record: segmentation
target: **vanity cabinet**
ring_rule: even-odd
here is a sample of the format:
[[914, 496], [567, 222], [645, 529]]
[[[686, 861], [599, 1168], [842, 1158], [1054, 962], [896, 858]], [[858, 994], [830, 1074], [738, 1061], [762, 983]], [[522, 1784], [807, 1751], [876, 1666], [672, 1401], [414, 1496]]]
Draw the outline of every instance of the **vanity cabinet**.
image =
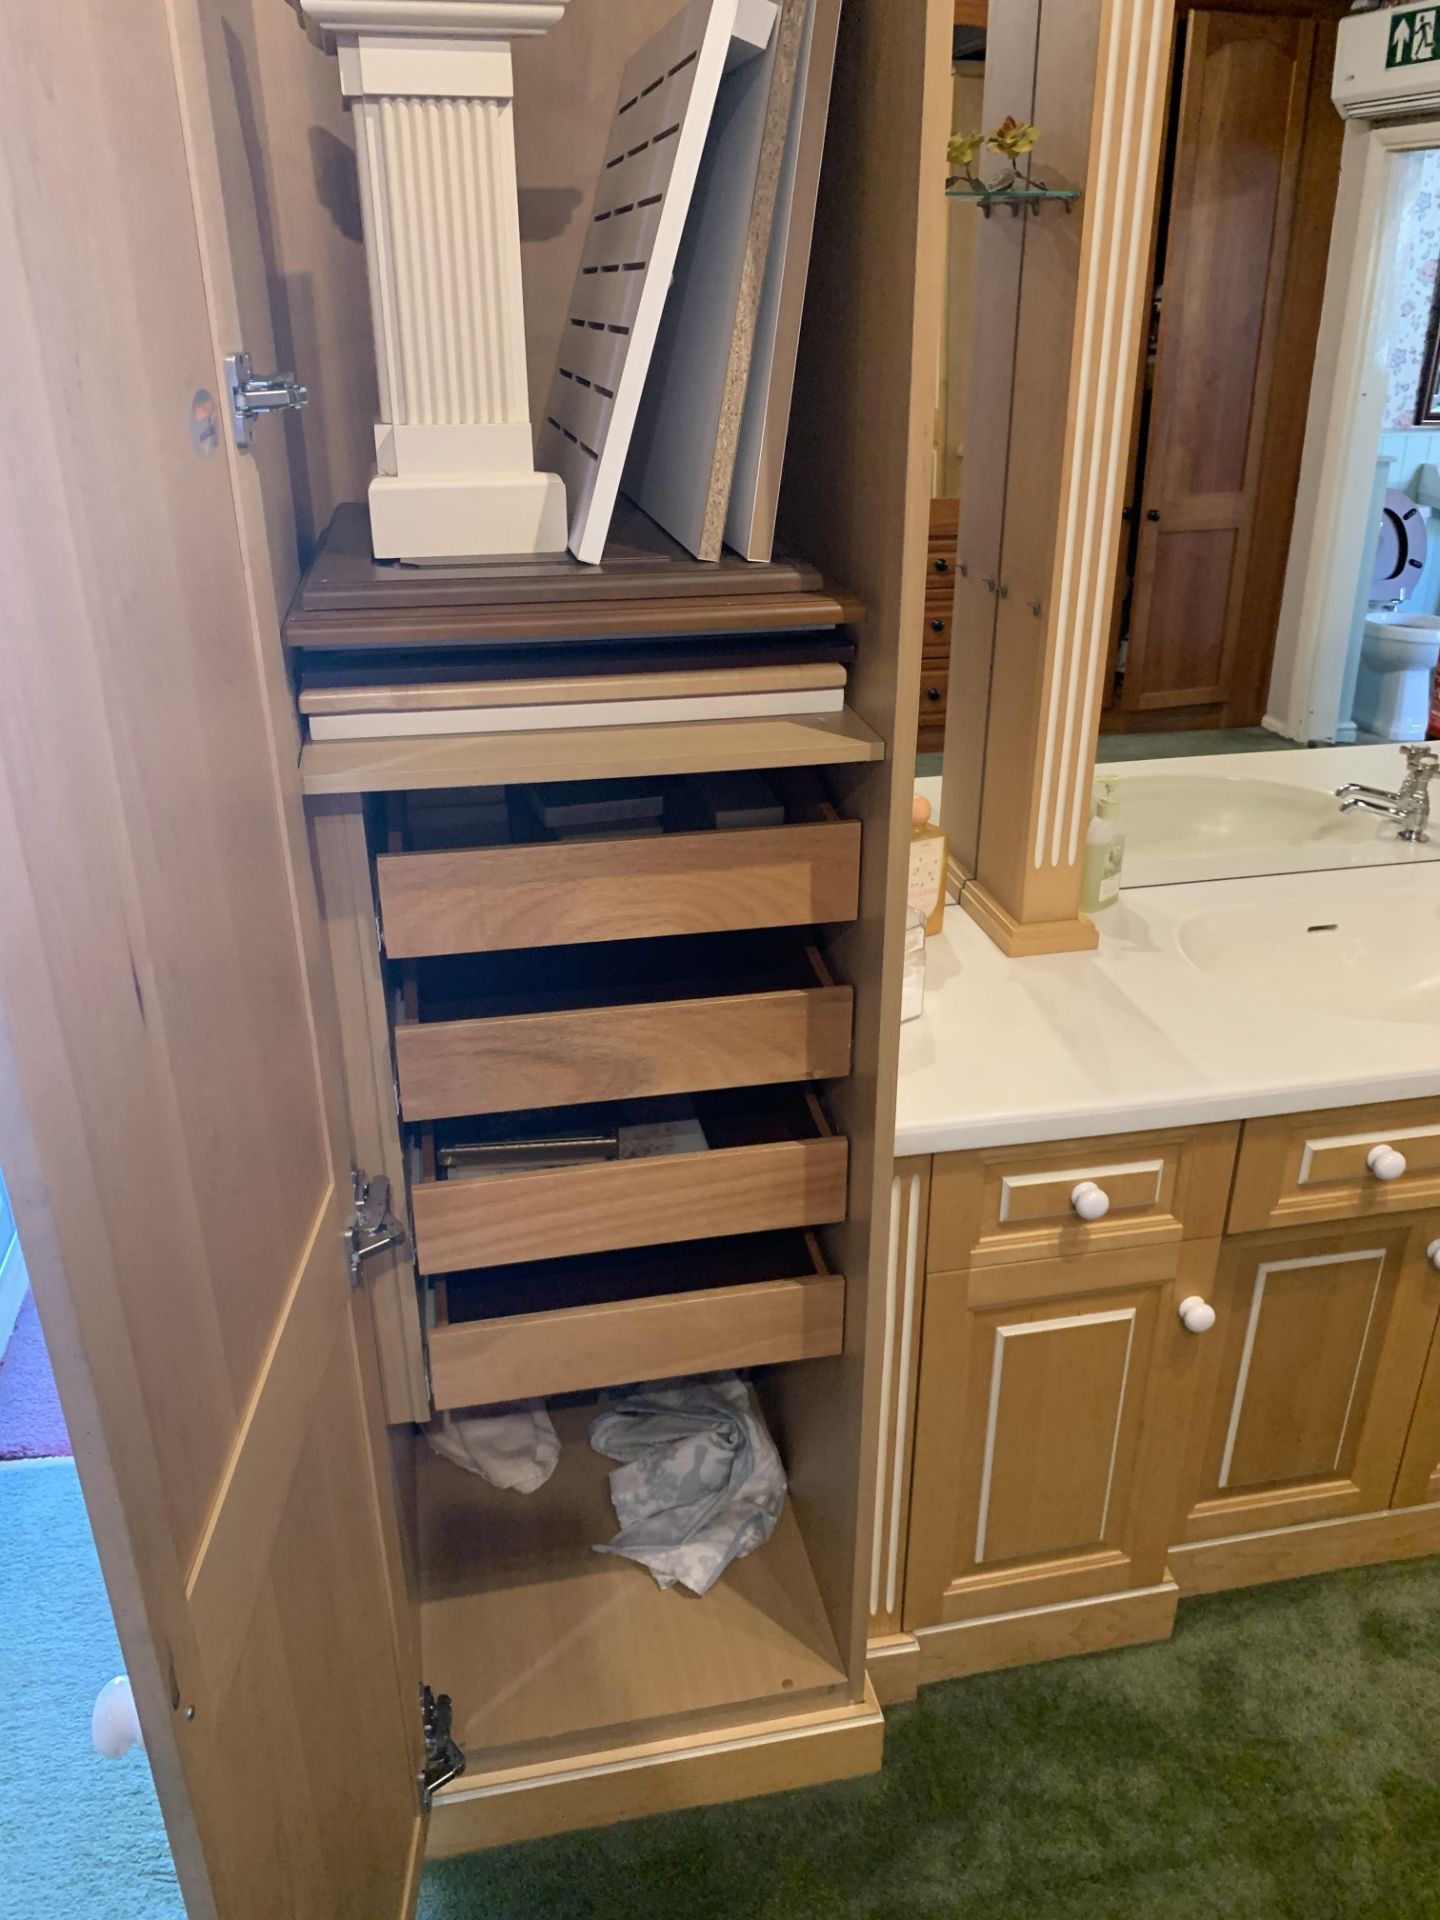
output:
[[1168, 1635], [1183, 1595], [1440, 1550], [1440, 1101], [1422, 1099], [1086, 1139], [974, 1149], [900, 1163], [899, 1175], [929, 1195], [914, 1272], [899, 1260], [891, 1281], [919, 1305], [920, 1349], [913, 1428], [881, 1439], [889, 1460], [911, 1459], [902, 1587], [896, 1611], [872, 1613], [872, 1667], [882, 1699], [927, 1680]]

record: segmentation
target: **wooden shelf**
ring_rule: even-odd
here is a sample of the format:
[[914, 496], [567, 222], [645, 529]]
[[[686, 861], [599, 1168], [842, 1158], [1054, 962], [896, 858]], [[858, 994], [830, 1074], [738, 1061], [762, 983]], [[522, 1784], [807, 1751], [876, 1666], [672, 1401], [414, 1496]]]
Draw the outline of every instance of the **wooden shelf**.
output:
[[647, 1568], [592, 1549], [616, 1532], [606, 1477], [611, 1468], [587, 1443], [593, 1403], [552, 1410], [562, 1443], [559, 1465], [547, 1486], [528, 1496], [497, 1490], [418, 1444], [423, 1670], [431, 1686], [453, 1697], [455, 1736], [467, 1753], [520, 1759], [582, 1750], [600, 1734], [632, 1737], [731, 1713], [800, 1710], [822, 1698], [843, 1699], [846, 1679], [791, 1503], [768, 1543], [732, 1566], [705, 1598], [658, 1587]]
[[303, 791], [313, 796], [586, 779], [640, 777], [747, 769], [868, 763], [884, 759], [884, 742], [849, 709], [839, 714], [683, 723], [499, 735], [448, 735], [396, 740], [306, 742], [299, 757]]

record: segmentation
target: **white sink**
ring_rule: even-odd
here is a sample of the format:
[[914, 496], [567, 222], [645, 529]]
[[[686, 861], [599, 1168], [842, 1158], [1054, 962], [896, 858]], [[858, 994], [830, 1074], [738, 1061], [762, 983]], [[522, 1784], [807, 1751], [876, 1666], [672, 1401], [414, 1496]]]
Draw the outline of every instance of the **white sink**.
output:
[[1120, 821], [1126, 835], [1127, 850], [1145, 854], [1174, 850], [1222, 852], [1326, 839], [1341, 843], [1373, 839], [1374, 816], [1342, 815], [1331, 792], [1243, 777], [1217, 778], [1194, 774], [1159, 774], [1123, 778], [1117, 782]]
[[1216, 908], [1190, 915], [1178, 928], [1179, 949], [1192, 966], [1233, 986], [1237, 994], [1274, 1003], [1277, 1009], [1392, 1023], [1440, 1024], [1440, 894], [1432, 880], [1418, 887], [1395, 875], [1392, 897], [1347, 904], [1348, 888], [1318, 886], [1277, 906], [1250, 904]]
[[1440, 857], [1440, 831], [1426, 847], [1400, 842], [1393, 823], [1359, 811], [1343, 815], [1332, 788], [1351, 778], [1394, 787], [1404, 770], [1388, 751], [1345, 748], [1267, 755], [1265, 776], [1251, 772], [1239, 755], [1208, 761], [1145, 763], [1145, 771], [1118, 766], [1103, 770], [1115, 776], [1119, 821], [1126, 843], [1122, 883], [1128, 887], [1378, 865], [1410, 866]]

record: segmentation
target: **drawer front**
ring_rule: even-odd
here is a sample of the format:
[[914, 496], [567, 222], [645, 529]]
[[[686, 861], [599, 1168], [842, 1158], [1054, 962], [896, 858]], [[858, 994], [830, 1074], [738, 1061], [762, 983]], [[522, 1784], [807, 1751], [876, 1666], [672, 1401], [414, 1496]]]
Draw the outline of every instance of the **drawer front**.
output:
[[957, 1269], [1018, 1260], [1035, 1260], [1169, 1240], [1205, 1238], [1220, 1233], [1235, 1151], [1236, 1127], [1222, 1126], [1049, 1144], [1042, 1147], [984, 1149], [935, 1157], [928, 1261], [933, 1270]]
[[922, 656], [926, 661], [932, 660], [938, 665], [947, 665], [950, 657], [952, 628], [952, 602], [948, 594], [932, 594], [927, 597], [924, 616]]
[[1245, 1123], [1228, 1223], [1230, 1232], [1256, 1231], [1292, 1223], [1371, 1217], [1440, 1205], [1440, 1098], [1266, 1118]]
[[395, 1063], [402, 1114], [409, 1120], [437, 1119], [659, 1095], [844, 1077], [850, 1070], [853, 993], [846, 985], [446, 1021], [398, 1023], [395, 1029]]
[[949, 670], [933, 671], [922, 665], [919, 705], [920, 725], [943, 723], [947, 707]]
[[845, 1217], [849, 1142], [830, 1136], [684, 1154], [459, 1180], [415, 1182], [410, 1191], [418, 1265], [429, 1275], [671, 1241], [834, 1223]]
[[857, 914], [860, 823], [836, 819], [759, 829], [669, 834], [650, 839], [544, 843], [379, 856], [375, 865], [386, 953], [401, 958], [851, 920]]
[[430, 1370], [436, 1410], [604, 1388], [642, 1379], [666, 1378], [834, 1355], [843, 1345], [845, 1281], [825, 1271], [818, 1257], [811, 1270], [792, 1277], [593, 1302], [575, 1307], [481, 1319], [451, 1318], [446, 1282], [436, 1283], [437, 1320], [429, 1339]]

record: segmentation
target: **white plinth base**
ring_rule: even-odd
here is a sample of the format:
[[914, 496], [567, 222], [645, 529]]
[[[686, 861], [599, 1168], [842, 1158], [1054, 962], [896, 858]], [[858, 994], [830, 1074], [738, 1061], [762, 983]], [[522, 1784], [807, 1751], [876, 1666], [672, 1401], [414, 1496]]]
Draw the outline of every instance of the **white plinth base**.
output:
[[376, 473], [369, 484], [369, 504], [375, 558], [439, 562], [525, 554], [560, 554], [566, 549], [568, 535], [565, 485], [558, 475], [542, 473], [511, 473], [392, 476]]

